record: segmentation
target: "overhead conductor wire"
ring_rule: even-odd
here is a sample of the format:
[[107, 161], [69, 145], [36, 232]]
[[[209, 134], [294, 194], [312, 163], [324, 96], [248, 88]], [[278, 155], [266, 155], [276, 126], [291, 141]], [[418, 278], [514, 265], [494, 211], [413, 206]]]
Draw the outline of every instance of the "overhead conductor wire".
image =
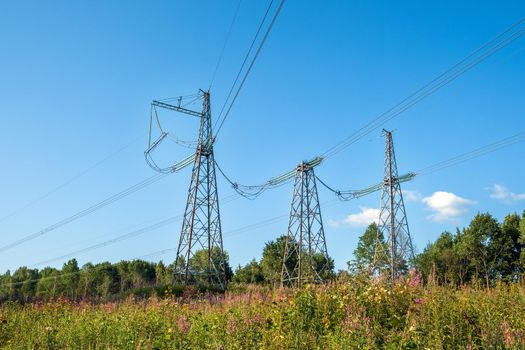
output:
[[367, 124], [333, 146], [323, 153], [324, 158], [329, 158], [345, 149], [373, 131], [379, 128], [384, 124], [402, 113], [450, 83], [468, 71], [524, 35], [525, 33], [524, 18], [522, 18], [507, 29], [494, 38], [487, 42], [450, 68], [416, 91], [389, 109]]
[[219, 116], [218, 121], [218, 126], [215, 132], [215, 138], [216, 138], [230, 112], [232, 107], [236, 100], [247, 78], [250, 73], [259, 54], [265, 43], [267, 38], [270, 33], [277, 18], [286, 0], [281, 0], [281, 1], [266, 31], [245, 73], [229, 106], [221, 120], [220, 120], [223, 110], [226, 105], [241, 72], [251, 51], [251, 50], [263, 24], [270, 9], [274, 1], [272, 0], [265, 14], [257, 32], [245, 58], [228, 96]]

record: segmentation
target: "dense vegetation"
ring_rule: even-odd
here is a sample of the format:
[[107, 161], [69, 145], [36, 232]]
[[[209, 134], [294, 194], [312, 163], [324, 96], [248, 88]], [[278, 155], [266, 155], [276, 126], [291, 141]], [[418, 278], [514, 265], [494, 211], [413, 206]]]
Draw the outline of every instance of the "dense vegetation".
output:
[[[516, 282], [521, 278], [525, 269], [525, 211], [521, 217], [517, 214], [510, 214], [500, 223], [489, 214], [476, 214], [469, 226], [452, 234], [444, 231], [434, 243], [428, 245], [416, 258], [416, 266], [426, 282], [437, 285], [450, 285], [454, 287], [469, 285], [491, 287], [500, 281], [507, 282]], [[162, 262], [154, 263], [140, 260], [93, 264], [89, 263], [79, 268], [77, 260], [73, 259], [63, 265], [62, 269], [47, 267], [41, 270], [22, 267], [12, 273], [8, 271], [0, 277], [0, 301], [41, 301], [61, 298], [77, 301], [82, 300], [99, 302], [121, 300], [131, 295], [143, 297], [155, 296], [164, 297], [168, 286], [171, 292], [178, 295], [182, 290], [172, 286], [174, 264], [166, 265]], [[273, 241], [267, 242], [260, 261], [253, 260], [244, 266], [238, 266], [234, 274], [227, 263], [227, 276], [232, 285], [255, 284], [273, 287], [278, 285], [280, 279], [282, 254], [286, 238], [282, 236]], [[366, 271], [366, 267], [372, 262], [377, 233], [377, 225], [371, 224], [361, 237], [354, 253], [354, 259], [348, 263], [350, 271], [339, 271], [336, 275], [333, 270], [333, 262], [330, 258], [324, 279], [332, 279], [337, 275], [358, 275]], [[197, 269], [207, 261], [206, 252], [198, 252], [190, 261], [190, 265]], [[317, 261], [324, 265], [326, 261]]]
[[[423, 252], [416, 256], [415, 264], [418, 270], [428, 282], [441, 285], [461, 286], [468, 285], [483, 285], [488, 288], [500, 281], [509, 282], [515, 282], [520, 279], [525, 271], [525, 210], [521, 216], [515, 213], [507, 215], [501, 224], [489, 213], [477, 213], [467, 228], [457, 229], [455, 234], [443, 232], [436, 241], [428, 245]], [[349, 262], [349, 270], [355, 273], [366, 270], [367, 266], [372, 262], [377, 234], [377, 225], [372, 224], [360, 238], [358, 246], [354, 252], [355, 259]]]
[[[334, 273], [332, 259], [325, 277], [333, 282], [323, 286], [308, 286], [299, 290], [273, 288], [279, 283], [284, 236], [266, 244], [260, 261], [253, 260], [244, 266], [239, 266], [234, 273], [227, 267], [230, 284], [226, 293], [210, 294], [193, 288], [183, 289], [173, 285], [174, 264], [153, 263], [140, 260], [111, 263], [89, 264], [79, 267], [75, 259], [64, 264], [61, 270], [48, 267], [40, 270], [23, 267], [0, 276], [0, 348], [60, 348], [221, 349], [454, 349], [525, 349], [525, 284], [522, 279], [525, 269], [525, 211], [522, 216], [510, 214], [500, 223], [489, 214], [477, 214], [468, 226], [453, 234], [445, 232], [416, 257], [418, 272], [410, 271], [393, 284], [386, 283], [382, 277], [368, 277], [367, 267], [373, 258], [373, 251], [377, 236], [377, 225], [371, 224], [361, 237], [348, 270]], [[189, 261], [197, 269], [207, 257], [203, 251]]]
[[457, 289], [439, 286], [423, 287], [418, 274], [396, 282], [392, 287], [378, 280], [370, 281], [366, 276], [355, 276], [331, 285], [282, 290], [259, 286], [245, 287], [241, 290], [199, 298], [191, 295], [181, 298], [153, 298], [136, 301], [132, 299], [117, 303], [90, 304], [84, 302], [56, 301], [48, 303], [32, 303], [24, 305], [9, 302], [0, 307], [0, 347], [8, 349], [26, 348], [48, 349], [257, 349], [525, 349], [525, 289], [518, 284], [498, 284], [489, 290], [470, 287]]
[[[113, 264], [107, 262], [96, 264], [89, 263], [79, 268], [77, 260], [73, 259], [63, 265], [61, 270], [49, 267], [40, 270], [21, 267], [12, 274], [8, 272], [0, 276], [0, 301], [13, 301], [26, 302], [52, 300], [59, 298], [77, 301], [81, 300], [102, 302], [120, 300], [124, 299], [131, 295], [138, 297], [149, 297], [153, 295], [164, 298], [166, 291], [177, 296], [183, 292], [182, 286], [173, 285], [173, 277], [176, 263], [166, 265], [162, 262], [154, 263], [141, 260], [123, 261]], [[234, 284], [263, 284], [276, 287], [280, 280], [282, 257], [286, 237], [282, 236], [273, 241], [267, 242], [263, 251], [263, 257], [260, 262], [252, 261], [244, 267], [238, 267], [234, 276], [228, 262], [228, 255], [223, 256], [226, 262], [226, 278]], [[197, 271], [203, 270], [207, 260], [207, 252], [202, 250], [195, 253], [190, 260], [190, 268]], [[327, 260], [317, 257], [314, 261], [321, 266], [328, 266], [322, 277], [326, 280], [331, 280], [334, 276], [333, 270], [334, 264], [332, 259]], [[206, 289], [205, 281], [201, 281], [200, 290]], [[211, 254], [215, 259], [219, 259], [219, 255]]]
[[417, 267], [429, 281], [441, 284], [450, 284], [454, 286], [479, 283], [483, 284], [487, 287], [492, 286], [499, 281], [514, 282], [520, 279], [525, 271], [525, 210], [521, 217], [517, 214], [507, 215], [501, 224], [489, 214], [477, 214], [468, 227], [461, 230], [457, 229], [455, 234], [445, 232], [433, 243], [428, 246], [417, 258]]

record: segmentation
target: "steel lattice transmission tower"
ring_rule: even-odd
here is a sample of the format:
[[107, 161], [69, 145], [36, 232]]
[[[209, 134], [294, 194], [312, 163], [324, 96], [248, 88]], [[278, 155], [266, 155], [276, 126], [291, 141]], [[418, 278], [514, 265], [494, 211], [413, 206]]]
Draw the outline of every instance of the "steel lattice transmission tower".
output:
[[384, 178], [383, 182], [381, 200], [381, 206], [378, 229], [378, 233], [374, 256], [374, 271], [380, 273], [387, 269], [389, 273], [388, 278], [393, 281], [403, 273], [407, 271], [408, 267], [414, 263], [414, 252], [407, 219], [400, 182], [398, 176], [398, 172], [396, 159], [391, 131], [383, 130], [386, 140], [386, 148]]
[[287, 237], [284, 251], [281, 276], [281, 286], [291, 286], [298, 287], [305, 283], [321, 283], [330, 271], [330, 259], [328, 255], [316, 183], [316, 177], [313, 168], [321, 162], [322, 158], [317, 158], [309, 162], [303, 162], [297, 166], [295, 175]]
[[[212, 132], [210, 97], [209, 92], [203, 92], [203, 103], [198, 142], [195, 154], [193, 169], [191, 178], [175, 264], [175, 278], [177, 282], [186, 284], [206, 283], [212, 287], [224, 288], [226, 284], [226, 264], [223, 246], [217, 187], [213, 146], [214, 140]], [[197, 250], [201, 256], [195, 257]], [[192, 257], [196, 260], [192, 264]]]

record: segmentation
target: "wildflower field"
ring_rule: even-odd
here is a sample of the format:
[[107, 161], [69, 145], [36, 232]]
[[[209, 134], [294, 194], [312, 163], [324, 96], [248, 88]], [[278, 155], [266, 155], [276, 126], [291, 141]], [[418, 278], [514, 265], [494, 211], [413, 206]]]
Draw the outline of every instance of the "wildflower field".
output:
[[0, 307], [0, 347], [8, 349], [282, 349], [525, 349], [525, 288], [515, 285], [500, 285], [488, 290], [471, 288], [459, 289], [440, 287], [424, 287], [407, 279], [390, 286], [377, 282], [355, 279], [326, 286], [314, 286], [296, 290], [272, 290], [259, 287], [247, 287], [221, 295], [207, 296], [191, 296], [161, 299], [154, 297], [140, 301], [131, 299], [117, 303], [93, 304], [61, 301], [25, 304], [6, 303]]

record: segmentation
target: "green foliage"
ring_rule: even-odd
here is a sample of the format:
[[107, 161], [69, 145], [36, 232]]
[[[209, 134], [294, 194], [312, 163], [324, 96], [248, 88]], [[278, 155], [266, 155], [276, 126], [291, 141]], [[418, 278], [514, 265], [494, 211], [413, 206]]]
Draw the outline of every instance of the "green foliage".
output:
[[233, 272], [229, 264], [229, 255], [224, 251], [221, 255], [221, 251], [218, 247], [214, 247], [211, 251], [211, 257], [208, 256], [208, 250], [203, 249], [195, 252], [189, 261], [189, 266], [190, 270], [194, 271], [197, 285], [206, 286], [208, 282], [204, 276], [206, 276], [205, 272], [207, 272], [209, 266], [213, 266], [218, 270], [222, 262], [224, 262], [224, 265], [226, 277], [226, 281], [230, 281], [233, 275]]
[[[263, 250], [261, 262], [260, 263], [265, 280], [270, 284], [274, 285], [278, 285], [280, 281], [282, 268], [282, 263], [284, 252], [287, 236], [285, 235], [281, 235], [274, 241], [267, 242]], [[290, 261], [290, 265], [292, 265], [294, 261]]]
[[455, 238], [450, 232], [443, 232], [433, 244], [429, 244], [423, 252], [417, 256], [416, 261], [419, 271], [423, 273], [430, 280], [435, 283], [444, 284], [448, 284], [455, 281], [457, 272], [456, 269], [459, 263], [459, 256], [455, 248]]
[[469, 288], [423, 287], [415, 275], [398, 281], [393, 285], [370, 280], [360, 275], [346, 282], [327, 286], [312, 286], [299, 290], [273, 290], [262, 287], [252, 287], [240, 293], [228, 293], [211, 303], [194, 299], [151, 299], [138, 301], [129, 300], [118, 303], [91, 304], [60, 301], [39, 305], [7, 303], [0, 306], [0, 349], [121, 349], [372, 349], [523, 349], [525, 345], [525, 289], [517, 284], [495, 286], [490, 290]]
[[[0, 275], [0, 349], [32, 348], [43, 349], [88, 348], [187, 349], [515, 349], [525, 349], [525, 290], [522, 277], [525, 265], [525, 211], [522, 216], [510, 214], [500, 223], [489, 214], [477, 214], [467, 227], [454, 233], [444, 232], [417, 257], [418, 270], [424, 277], [411, 272], [391, 285], [362, 273], [372, 261], [377, 237], [377, 225], [370, 225], [360, 239], [353, 262], [349, 264], [354, 274], [339, 270], [337, 282], [326, 285], [309, 285], [301, 289], [272, 289], [280, 280], [284, 247], [286, 235], [266, 243], [260, 263], [254, 260], [236, 270], [231, 287], [223, 294], [212, 295], [208, 290], [173, 285], [174, 266], [183, 264], [183, 259], [168, 265], [137, 260], [114, 263], [87, 264], [79, 268], [76, 260], [69, 260], [60, 270], [48, 267], [39, 271], [25, 267]], [[205, 269], [209, 259], [207, 251], [196, 252], [190, 261], [190, 268], [195, 271]], [[333, 279], [333, 260], [317, 255], [312, 257], [317, 267], [328, 265], [324, 279]], [[228, 260], [228, 255], [220, 256], [217, 250], [211, 253], [213, 261]], [[233, 276], [227, 263], [228, 278]], [[47, 303], [28, 303], [45, 299]]]
[[232, 282], [236, 283], [247, 284], [262, 284], [264, 281], [264, 275], [261, 267], [259, 263], [254, 259], [243, 267], [239, 265], [235, 272]]
[[[275, 287], [279, 285], [281, 277], [284, 252], [287, 239], [287, 235], [281, 235], [274, 241], [267, 242], [264, 248], [260, 265], [265, 282], [270, 285]], [[311, 256], [313, 268], [317, 271], [321, 272], [321, 280], [326, 281], [330, 280], [335, 277], [334, 270], [334, 262], [332, 258], [328, 257], [328, 259], [322, 254], [318, 253]], [[292, 270], [297, 263], [298, 256], [292, 255], [287, 261], [287, 266], [289, 270]], [[302, 266], [304, 269], [303, 276], [308, 276], [310, 272], [306, 263]], [[303, 255], [304, 261], [308, 261], [310, 258], [309, 254], [303, 249]], [[291, 242], [288, 244], [299, 244], [296, 242]]]
[[[383, 251], [387, 251], [385, 244], [384, 238], [376, 223], [372, 223], [367, 228], [365, 232], [360, 236], [357, 247], [354, 251], [354, 260], [347, 262], [349, 270], [355, 273], [367, 271], [370, 266], [374, 263], [375, 250], [378, 243], [383, 246]], [[387, 261], [378, 263], [379, 270], [386, 269]]]
[[478, 213], [467, 227], [462, 230], [458, 229], [455, 235], [445, 232], [433, 243], [428, 245], [424, 251], [417, 257], [416, 261], [418, 268], [424, 275], [427, 280], [434, 283], [458, 285], [473, 284], [471, 285], [481, 284], [488, 288], [500, 281], [510, 282], [519, 280], [524, 266], [523, 243], [520, 239], [521, 232], [520, 226], [525, 221], [516, 214], [507, 215], [501, 224], [488, 213], [482, 214]]
[[[28, 302], [40, 300], [54, 300], [58, 298], [72, 300], [87, 300], [101, 302], [121, 300], [131, 295], [140, 298], [144, 298], [153, 295], [165, 296], [174, 294], [182, 294], [180, 288], [174, 288], [173, 283], [174, 265], [167, 266], [162, 262], [154, 263], [141, 260], [123, 261], [114, 264], [107, 262], [97, 264], [87, 263], [80, 269], [76, 260], [72, 259], [64, 264], [60, 270], [48, 266], [40, 271], [23, 267], [19, 268], [12, 274], [8, 271], [0, 277], [0, 302], [9, 300], [13, 301]], [[190, 263], [191, 267], [197, 269], [202, 267], [207, 260], [207, 251], [196, 252]], [[228, 256], [225, 252], [226, 270], [226, 277], [230, 280], [233, 274], [228, 263]], [[214, 252], [213, 259], [218, 259], [218, 255]]]

